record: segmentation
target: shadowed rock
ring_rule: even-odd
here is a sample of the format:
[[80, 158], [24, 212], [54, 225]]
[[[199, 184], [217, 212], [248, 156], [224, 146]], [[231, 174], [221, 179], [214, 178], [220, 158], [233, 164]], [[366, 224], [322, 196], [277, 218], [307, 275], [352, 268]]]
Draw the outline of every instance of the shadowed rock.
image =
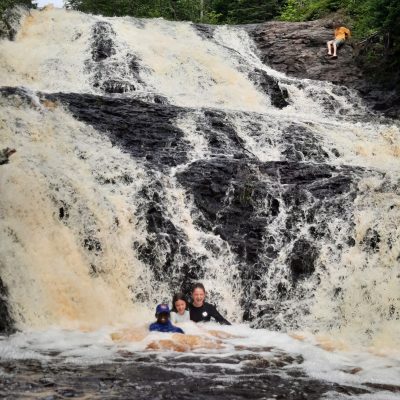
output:
[[[325, 394], [350, 395], [372, 394], [377, 390], [391, 390], [390, 385], [376, 385], [378, 389], [343, 385], [310, 378], [301, 369], [302, 358], [279, 352], [273, 357], [264, 357], [249, 350], [243, 354], [237, 353], [229, 357], [195, 356], [180, 354], [178, 358], [175, 353], [166, 353], [161, 357], [151, 354], [121, 352], [120, 360], [107, 364], [84, 366], [61, 363], [55, 365], [34, 360], [14, 361], [3, 361], [0, 366], [6, 373], [0, 375], [0, 392], [7, 398], [21, 398], [28, 390], [31, 396], [49, 399], [67, 398], [136, 399], [161, 399], [170, 400], [175, 399], [192, 400], [195, 393], [197, 399], [205, 400], [218, 399], [224, 400], [259, 399], [273, 398], [291, 400], [320, 400]], [[234, 366], [241, 368], [228, 368], [223, 364]], [[281, 374], [284, 367], [285, 375]]]
[[141, 159], [159, 167], [177, 165], [186, 161], [188, 145], [183, 138], [183, 132], [173, 124], [174, 120], [178, 116], [179, 108], [161, 104], [154, 104], [131, 98], [123, 99], [99, 96], [76, 94], [68, 94], [60, 93], [46, 96], [53, 101], [57, 100], [66, 104], [77, 119], [91, 125], [96, 129], [108, 135], [113, 143], [122, 147], [133, 156]]
[[[266, 273], [271, 262], [276, 259], [281, 249], [286, 245], [294, 241], [293, 250], [288, 256], [287, 263], [291, 271], [294, 284], [300, 279], [304, 279], [315, 271], [314, 264], [319, 252], [318, 245], [312, 244], [305, 240], [298, 240], [298, 235], [302, 226], [316, 224], [315, 234], [320, 238], [330, 236], [328, 226], [317, 222], [328, 220], [334, 216], [342, 219], [356, 194], [356, 185], [361, 171], [356, 168], [346, 167], [339, 168], [321, 164], [311, 164], [292, 162], [260, 162], [255, 160], [221, 158], [194, 162], [184, 171], [178, 174], [178, 180], [193, 195], [196, 206], [203, 213], [204, 219], [200, 219], [196, 222], [205, 229], [212, 231], [228, 242], [241, 261], [240, 271], [245, 294], [243, 301], [244, 315], [251, 308], [255, 313], [254, 299], [261, 297], [259, 282]], [[285, 215], [285, 225], [280, 233], [270, 228], [280, 216], [281, 208]]]
[[14, 326], [14, 322], [11, 316], [8, 303], [7, 301], [8, 291], [0, 277], [0, 334], [10, 334], [15, 332]]

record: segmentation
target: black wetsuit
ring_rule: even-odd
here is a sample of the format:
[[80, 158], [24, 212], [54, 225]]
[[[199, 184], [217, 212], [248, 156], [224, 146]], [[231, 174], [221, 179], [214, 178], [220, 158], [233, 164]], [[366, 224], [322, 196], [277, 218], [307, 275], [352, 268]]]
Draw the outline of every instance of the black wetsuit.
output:
[[192, 304], [189, 304], [190, 315], [190, 319], [195, 322], [209, 322], [213, 317], [219, 324], [231, 325], [217, 310], [215, 306], [205, 301], [201, 307], [196, 307]]

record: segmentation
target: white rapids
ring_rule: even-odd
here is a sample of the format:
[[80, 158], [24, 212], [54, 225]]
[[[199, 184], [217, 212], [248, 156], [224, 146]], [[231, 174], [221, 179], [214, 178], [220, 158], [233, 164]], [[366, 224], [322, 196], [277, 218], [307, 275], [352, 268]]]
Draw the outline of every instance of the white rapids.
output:
[[[62, 362], [89, 364], [114, 362], [122, 350], [145, 353], [149, 342], [162, 338], [159, 333], [120, 342], [113, 340], [112, 333], [122, 329], [141, 329], [151, 321], [155, 303], [172, 298], [168, 285], [155, 279], [154, 271], [139, 258], [133, 243], [144, 244], [147, 238], [145, 215], [141, 215], [142, 192], [157, 176], [164, 188], [164, 206], [171, 221], [186, 236], [188, 249], [198, 255], [205, 273], [204, 283], [228, 318], [236, 323], [231, 327], [186, 325], [187, 332], [206, 337], [211, 327], [233, 335], [222, 340], [222, 348], [215, 350], [187, 350], [191, 354], [211, 353], [224, 364], [224, 357], [240, 352], [240, 345], [257, 353], [267, 346], [274, 348], [265, 357], [272, 357], [279, 350], [305, 358], [301, 368], [312, 378], [362, 387], [365, 382], [398, 385], [400, 380], [400, 227], [400, 124], [368, 113], [357, 94], [344, 88], [339, 91], [332, 84], [290, 78], [262, 64], [247, 33], [237, 28], [216, 27], [211, 40], [204, 39], [193, 24], [130, 18], [108, 18], [47, 7], [24, 14], [15, 41], [0, 40], [0, 87], [21, 87], [30, 102], [23, 101], [18, 97], [0, 97], [0, 146], [18, 149], [9, 164], [0, 166], [0, 278], [8, 290], [8, 301], [19, 333], [0, 339], [0, 358], [5, 359], [30, 359], [51, 360], [50, 350], [56, 350]], [[281, 151], [280, 134], [294, 121], [312, 131], [328, 154], [329, 165], [360, 167], [373, 172], [359, 181], [358, 193], [348, 214], [355, 218], [344, 226], [337, 220], [328, 221], [332, 240], [322, 243], [317, 265], [320, 282], [313, 278], [302, 283], [303, 298], [289, 300], [286, 306], [292, 312], [281, 317], [296, 314], [300, 329], [275, 332], [264, 329], [253, 329], [242, 323], [240, 301], [244, 293], [238, 277], [239, 262], [227, 243], [220, 236], [204, 231], [195, 224], [196, 211], [193, 200], [178, 183], [176, 174], [193, 161], [213, 158], [206, 136], [195, 128], [198, 121], [202, 119], [206, 108], [222, 110], [249, 152], [262, 162], [285, 160]], [[153, 99], [155, 95], [163, 96], [172, 105], [188, 109], [174, 121], [190, 147], [187, 164], [173, 168], [167, 173], [149, 170], [92, 127], [76, 120], [65, 105], [40, 101], [37, 93], [75, 93], [105, 95], [101, 85], [94, 85], [99, 76], [90, 53], [93, 45], [93, 25], [103, 23], [113, 44], [113, 53], [101, 63], [101, 83], [108, 79], [136, 87], [113, 97]], [[248, 77], [256, 67], [274, 77], [289, 94], [289, 105], [281, 110], [272, 106], [269, 97]], [[276, 283], [284, 278], [287, 268], [284, 261], [290, 246], [284, 248], [265, 274], [264, 298], [266, 307], [274, 298]], [[379, 233], [380, 245], [374, 254], [367, 253], [359, 243], [373, 230]], [[355, 398], [381, 400], [399, 399], [400, 395], [385, 392]], [[278, 222], [269, 228], [278, 235], [286, 217], [284, 209]], [[356, 246], [345, 245], [349, 231], [356, 237]], [[140, 69], [135, 74], [129, 66], [133, 56]], [[351, 398], [345, 395], [332, 394], [323, 398]], [[340, 285], [341, 296], [332, 295]], [[305, 306], [309, 312], [300, 315]]]

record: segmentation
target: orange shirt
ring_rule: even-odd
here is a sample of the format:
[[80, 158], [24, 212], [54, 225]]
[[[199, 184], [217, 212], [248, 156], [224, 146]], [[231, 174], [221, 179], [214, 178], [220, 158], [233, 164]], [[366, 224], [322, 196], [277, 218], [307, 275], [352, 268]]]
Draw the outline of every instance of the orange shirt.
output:
[[335, 37], [335, 39], [339, 40], [343, 39], [344, 40], [350, 37], [351, 35], [351, 34], [350, 30], [344, 27], [338, 27], [340, 28], [336, 28], [334, 33]]

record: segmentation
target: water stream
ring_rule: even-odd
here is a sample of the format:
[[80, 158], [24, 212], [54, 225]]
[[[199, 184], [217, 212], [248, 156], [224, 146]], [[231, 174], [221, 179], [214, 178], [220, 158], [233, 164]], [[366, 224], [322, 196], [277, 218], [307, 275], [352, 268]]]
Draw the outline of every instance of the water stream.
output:
[[[40, 11], [23, 12], [15, 41], [0, 40], [0, 144], [17, 150], [8, 164], [0, 166], [0, 276], [9, 316], [18, 332], [0, 339], [0, 389], [13, 399], [24, 394], [25, 381], [34, 381], [31, 398], [43, 398], [58, 385], [36, 383], [60, 370], [59, 396], [67, 397], [70, 368], [81, 368], [88, 385], [76, 383], [76, 398], [122, 398], [131, 383], [144, 396], [154, 397], [146, 371], [139, 377], [128, 377], [119, 388], [105, 385], [103, 394], [90, 386], [94, 373], [84, 366], [104, 366], [99, 375], [136, 363], [144, 368], [159, 368], [160, 386], [169, 373], [174, 374], [178, 392], [185, 398], [181, 377], [195, 387], [199, 377], [217, 392], [224, 389], [226, 398], [234, 398], [234, 384], [261, 377], [264, 384], [246, 389], [257, 398], [301, 398], [299, 392], [314, 398], [400, 399], [400, 228], [400, 124], [371, 113], [353, 91], [324, 82], [294, 79], [263, 65], [247, 32], [234, 27], [197, 27], [190, 23], [94, 16], [50, 7]], [[145, 333], [156, 303], [169, 300], [177, 289], [187, 290], [198, 279], [208, 288], [208, 297], [235, 324], [231, 327], [186, 325], [185, 329], [193, 338], [183, 344], [175, 337]], [[213, 397], [204, 387], [203, 398]]]

